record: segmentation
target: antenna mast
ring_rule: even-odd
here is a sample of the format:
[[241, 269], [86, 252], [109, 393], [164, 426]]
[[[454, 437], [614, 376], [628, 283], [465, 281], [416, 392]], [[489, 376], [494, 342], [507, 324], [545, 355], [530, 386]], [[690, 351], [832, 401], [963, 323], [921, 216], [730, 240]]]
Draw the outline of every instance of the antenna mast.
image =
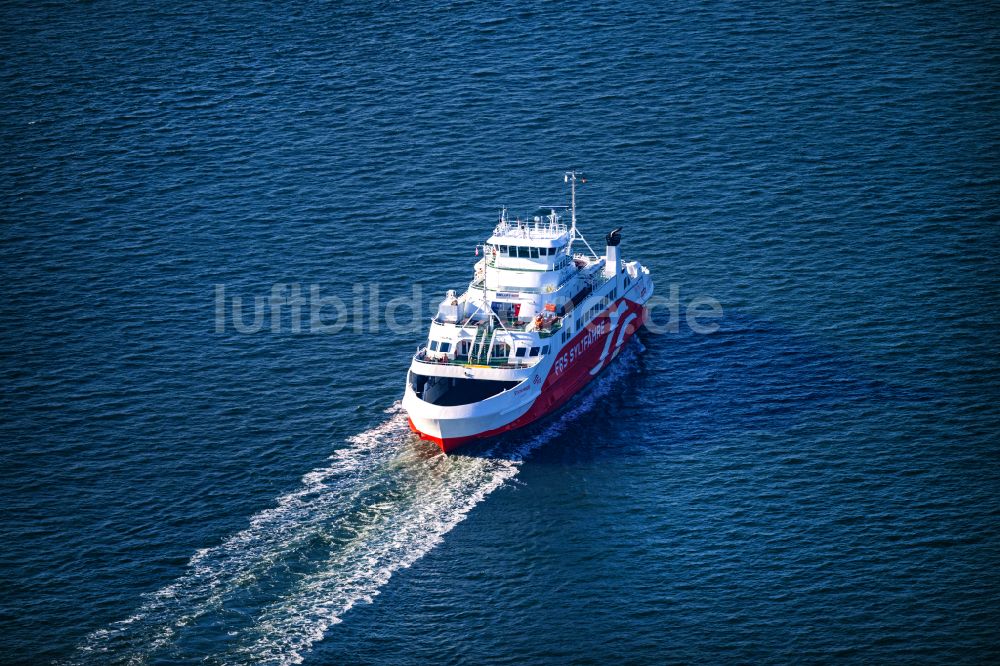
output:
[[582, 173], [574, 170], [564, 173], [564, 182], [569, 182], [571, 185], [571, 233], [569, 247], [568, 249], [572, 257], [572, 244], [577, 235], [576, 226], [575, 197], [575, 185], [578, 175], [582, 175]]

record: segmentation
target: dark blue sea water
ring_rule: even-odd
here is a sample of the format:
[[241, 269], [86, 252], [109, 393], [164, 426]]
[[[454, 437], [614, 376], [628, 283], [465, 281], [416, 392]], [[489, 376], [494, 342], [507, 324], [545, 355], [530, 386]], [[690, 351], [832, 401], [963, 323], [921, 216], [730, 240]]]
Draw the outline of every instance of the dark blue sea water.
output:
[[[0, 660], [6, 663], [411, 664], [444, 663], [981, 663], [1000, 660], [1000, 256], [1000, 14], [992, 3], [613, 2], [609, 3], [117, 3], [4, 3], [0, 11], [0, 272], [5, 290], [0, 303]], [[648, 334], [564, 414], [530, 431], [447, 458], [409, 433], [398, 404], [409, 358], [424, 332], [391, 330], [379, 306], [420, 286], [425, 304], [464, 284], [499, 208], [566, 203], [563, 170], [584, 169], [579, 224], [592, 241], [623, 224], [623, 254], [649, 265], [661, 297], [676, 291], [682, 319], [676, 333]], [[345, 328], [337, 333], [294, 332], [290, 306], [249, 334], [237, 331], [231, 299], [243, 299], [242, 326], [253, 328], [253, 301], [296, 286], [346, 301]], [[695, 334], [683, 319], [685, 308], [695, 297], [715, 298], [725, 310], [715, 334]], [[217, 284], [226, 289], [220, 333], [216, 315]]]

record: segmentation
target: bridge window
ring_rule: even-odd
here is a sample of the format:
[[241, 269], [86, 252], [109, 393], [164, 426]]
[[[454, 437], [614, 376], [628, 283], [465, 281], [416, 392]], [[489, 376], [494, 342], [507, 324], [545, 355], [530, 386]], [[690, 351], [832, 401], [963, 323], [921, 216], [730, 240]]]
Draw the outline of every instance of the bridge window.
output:
[[433, 351], [437, 351], [438, 349], [438, 341], [434, 340], [433, 339], [430, 343], [430, 350]]
[[541, 350], [542, 355], [548, 355], [550, 351], [550, 345], [546, 345], [542, 347], [542, 352]]
[[528, 247], [520, 246], [518, 248], [518, 258], [530, 258], [529, 249]]
[[523, 358], [524, 357], [527, 350], [525, 347], [518, 347], [515, 352], [515, 356], [519, 358]]
[[451, 349], [451, 343], [449, 342], [442, 342], [440, 345], [439, 351], [443, 353], [448, 353]]
[[535, 259], [539, 258], [539, 249], [535, 247], [531, 247], [530, 249], [529, 247], [530, 254], [530, 258], [535, 258]]
[[539, 347], [532, 347], [530, 351], [530, 357], [536, 357], [539, 355], [539, 351], [540, 351]]

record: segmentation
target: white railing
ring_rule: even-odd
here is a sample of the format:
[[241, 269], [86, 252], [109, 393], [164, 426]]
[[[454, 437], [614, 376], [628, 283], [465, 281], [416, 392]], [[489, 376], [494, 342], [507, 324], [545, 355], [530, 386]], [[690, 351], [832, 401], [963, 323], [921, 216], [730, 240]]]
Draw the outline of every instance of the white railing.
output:
[[532, 239], [553, 239], [569, 232], [569, 228], [562, 222], [511, 222], [503, 219], [494, 230], [494, 236], [511, 238]]

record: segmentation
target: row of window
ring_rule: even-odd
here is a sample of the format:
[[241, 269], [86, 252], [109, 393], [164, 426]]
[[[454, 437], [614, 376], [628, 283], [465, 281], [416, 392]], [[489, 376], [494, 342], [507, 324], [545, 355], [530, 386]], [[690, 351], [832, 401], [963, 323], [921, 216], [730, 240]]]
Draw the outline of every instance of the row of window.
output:
[[559, 248], [552, 247], [548, 248], [544, 248], [521, 246], [515, 246], [499, 245], [497, 248], [499, 255], [515, 258], [531, 258], [535, 259], [547, 256], [554, 256], [557, 252]]
[[605, 296], [598, 301], [577, 319], [575, 326], [577, 331], [581, 330], [585, 324], [591, 320], [598, 314], [606, 309], [617, 297], [617, 288], [614, 288]]
[[549, 344], [541, 347], [531, 347], [530, 349], [525, 347], [520, 347], [515, 350], [515, 357], [522, 358], [526, 356], [533, 357], [537, 357], [541, 352], [541, 355], [547, 355], [550, 350]]
[[[536, 357], [540, 355], [547, 355], [550, 350], [549, 344], [541, 347], [520, 347], [515, 350], [515, 357], [522, 358], [526, 356], [531, 357]], [[449, 353], [452, 347], [452, 343], [443, 341], [431, 340], [429, 346], [430, 351], [445, 353]], [[502, 343], [494, 346], [492, 356], [497, 357], [506, 357], [509, 353], [509, 347]]]

